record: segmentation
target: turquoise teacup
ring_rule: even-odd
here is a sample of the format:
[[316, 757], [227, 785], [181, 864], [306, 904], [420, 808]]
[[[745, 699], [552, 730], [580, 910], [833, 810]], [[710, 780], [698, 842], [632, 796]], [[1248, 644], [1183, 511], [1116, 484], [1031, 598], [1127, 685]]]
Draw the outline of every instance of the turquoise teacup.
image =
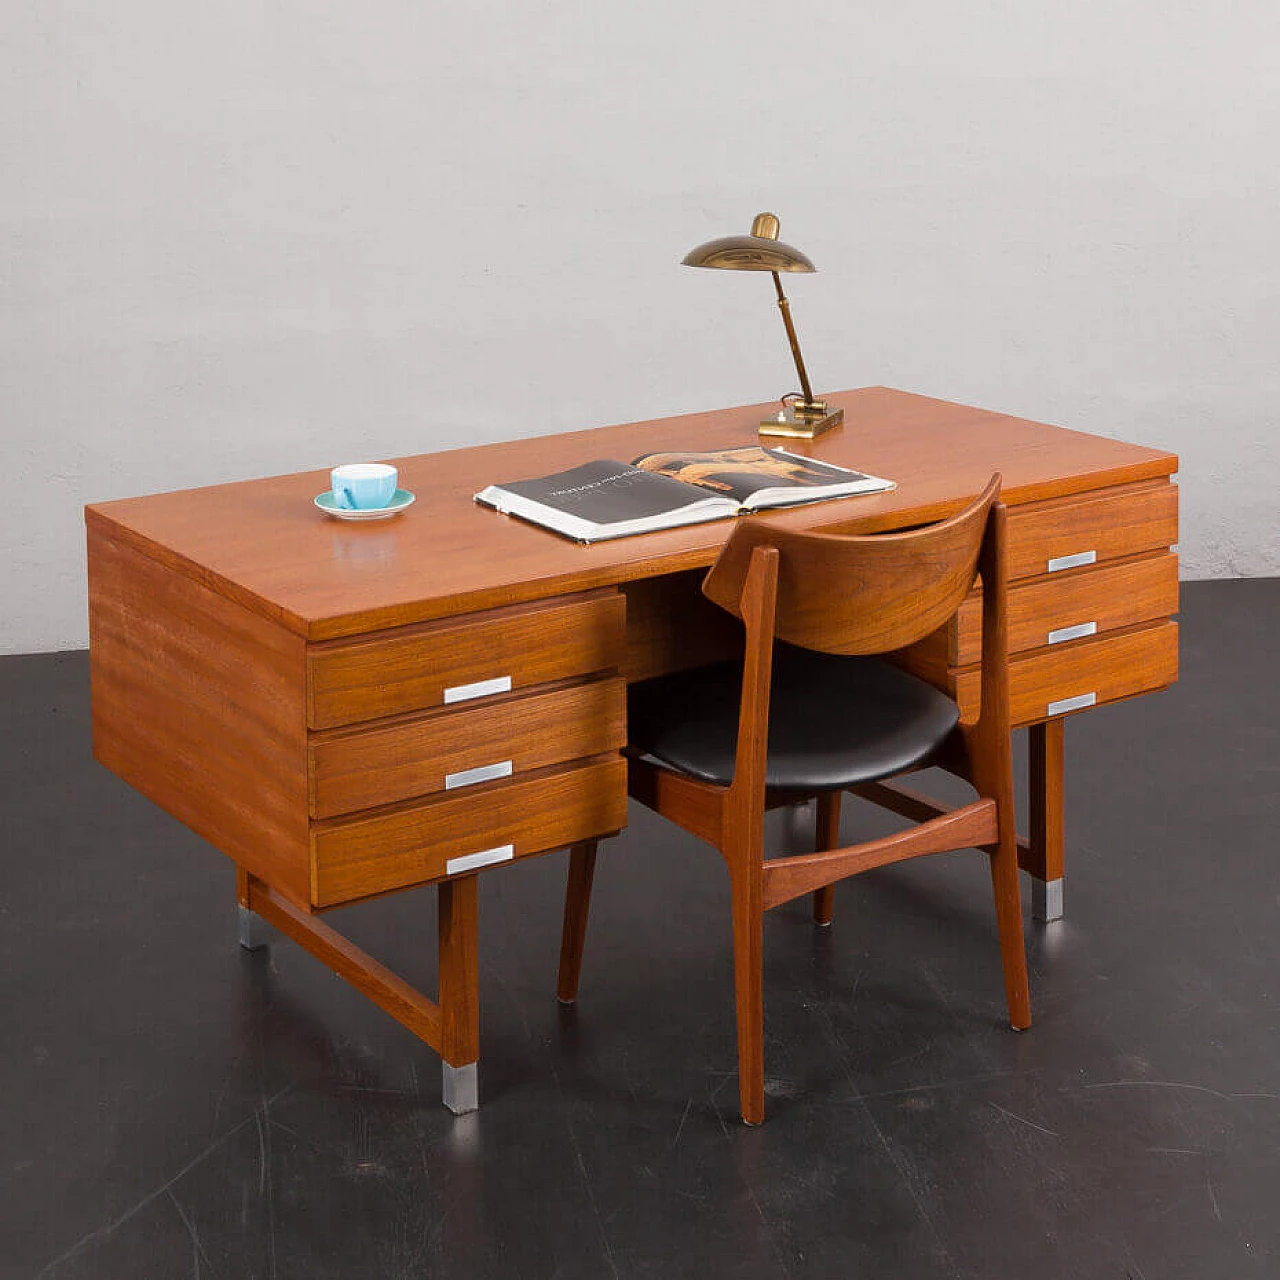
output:
[[396, 491], [397, 481], [397, 469], [387, 464], [344, 464], [331, 471], [331, 484], [335, 505], [351, 510], [369, 510], [388, 506]]

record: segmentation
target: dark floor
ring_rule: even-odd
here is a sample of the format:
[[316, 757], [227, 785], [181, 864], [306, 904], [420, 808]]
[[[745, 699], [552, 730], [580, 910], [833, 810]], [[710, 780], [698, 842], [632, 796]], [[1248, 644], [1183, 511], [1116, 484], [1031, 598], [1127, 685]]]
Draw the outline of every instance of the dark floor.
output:
[[[1029, 928], [1035, 1026], [1023, 1036], [1007, 1031], [985, 867], [972, 852], [885, 870], [840, 886], [834, 929], [815, 933], [801, 903], [774, 912], [766, 927], [768, 1122], [755, 1131], [738, 1123], [726, 883], [718, 856], [644, 813], [602, 856], [580, 1005], [563, 1011], [553, 996], [564, 860], [557, 855], [482, 876], [482, 1111], [459, 1121], [440, 1108], [439, 1060], [424, 1046], [289, 942], [250, 955], [237, 947], [231, 864], [90, 759], [85, 654], [0, 659], [0, 811], [5, 815], [0, 887], [0, 1277], [91, 1278], [626, 1277], [1036, 1277], [1231, 1278], [1280, 1275], [1280, 878], [1275, 827], [1280, 816], [1280, 580], [1192, 584], [1184, 589], [1181, 684], [1172, 692], [1078, 717], [1069, 724], [1068, 919]], [[405, 975], [433, 990], [434, 902], [428, 889], [330, 917]], [[851, 804], [846, 832], [867, 821]]]

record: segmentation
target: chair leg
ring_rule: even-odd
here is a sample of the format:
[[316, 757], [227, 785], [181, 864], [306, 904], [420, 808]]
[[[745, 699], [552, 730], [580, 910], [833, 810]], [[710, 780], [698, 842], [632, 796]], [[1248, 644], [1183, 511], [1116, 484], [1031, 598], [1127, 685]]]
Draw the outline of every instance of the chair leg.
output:
[[1031, 1025], [1030, 1000], [1019, 886], [1019, 876], [1016, 841], [1011, 823], [1002, 823], [1002, 838], [991, 852], [991, 872], [1010, 1025], [1015, 1030], [1024, 1030]]
[[[815, 852], [839, 848], [839, 830], [842, 794], [839, 790], [820, 794], [817, 801], [817, 822], [815, 836]], [[826, 927], [832, 923], [834, 908], [834, 885], [825, 885], [813, 893], [813, 917], [816, 925]]]
[[574, 845], [571, 849], [565, 903], [557, 989], [558, 1000], [566, 1004], [573, 1003], [577, 997], [598, 841], [592, 840]]
[[813, 896], [813, 917], [815, 925], [822, 927], [829, 927], [833, 921], [834, 903], [834, 885], [825, 885], [814, 891]]
[[763, 915], [759, 885], [748, 872], [734, 877], [732, 890], [736, 1009], [741, 1117], [747, 1125], [759, 1125], [764, 1119], [763, 1004]]

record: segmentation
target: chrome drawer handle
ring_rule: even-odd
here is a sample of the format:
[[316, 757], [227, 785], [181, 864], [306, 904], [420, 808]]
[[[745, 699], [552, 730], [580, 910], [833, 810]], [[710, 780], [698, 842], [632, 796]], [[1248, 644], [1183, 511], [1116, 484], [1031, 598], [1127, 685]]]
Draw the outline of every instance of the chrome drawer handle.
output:
[[444, 775], [444, 784], [446, 790], [464, 787], [495, 779], [512, 776], [513, 770], [513, 761], [507, 760]]
[[1072, 554], [1049, 558], [1047, 562], [1047, 572], [1051, 573], [1072, 568], [1096, 563], [1097, 559], [1096, 549]]
[[1047, 707], [1047, 715], [1051, 717], [1096, 705], [1097, 699], [1096, 692], [1089, 692], [1049, 703]]
[[443, 703], [448, 704], [511, 691], [513, 686], [511, 676], [503, 676], [458, 686], [444, 688]]
[[1096, 621], [1090, 621], [1078, 624], [1070, 625], [1050, 630], [1047, 635], [1047, 644], [1052, 645], [1096, 634], [1098, 629]]
[[509, 844], [447, 860], [445, 873], [453, 875], [514, 859], [514, 844]]

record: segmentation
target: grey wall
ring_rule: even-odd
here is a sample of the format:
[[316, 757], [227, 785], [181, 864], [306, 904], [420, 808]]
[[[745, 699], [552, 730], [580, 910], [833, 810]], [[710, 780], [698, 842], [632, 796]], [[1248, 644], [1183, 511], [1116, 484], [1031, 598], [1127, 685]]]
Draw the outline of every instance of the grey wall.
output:
[[814, 382], [829, 388], [884, 383], [1178, 450], [1182, 456], [1183, 570], [1191, 576], [1280, 573], [1276, 440], [1280, 96], [1280, 8], [1272, 0], [838, 3], [834, 0], [479, 3], [323, 0], [9, 0], [0, 11], [0, 422], [6, 483], [0, 510], [0, 652], [85, 644], [81, 505], [87, 501], [771, 398], [794, 382], [766, 280], [680, 270], [683, 251], [772, 207], [822, 273], [796, 280], [792, 297]]

